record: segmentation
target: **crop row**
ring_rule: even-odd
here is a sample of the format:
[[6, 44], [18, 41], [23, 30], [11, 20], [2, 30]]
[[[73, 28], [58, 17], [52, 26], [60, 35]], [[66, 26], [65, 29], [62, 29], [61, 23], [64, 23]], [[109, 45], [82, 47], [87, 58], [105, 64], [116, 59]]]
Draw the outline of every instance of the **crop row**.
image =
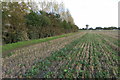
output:
[[118, 60], [117, 51], [116, 51], [109, 46], [111, 45], [106, 45], [105, 42], [108, 42], [99, 36], [101, 36], [100, 34], [92, 33], [87, 33], [87, 34], [67, 45], [67, 46], [63, 48], [58, 51], [51, 53], [53, 54], [45, 59], [38, 61], [40, 62], [35, 63], [35, 65], [29, 70], [24, 74], [24, 77], [37, 77], [44, 78], [42, 77], [51, 78], [113, 78], [118, 77], [118, 70], [117, 72], [118, 66]]
[[45, 58], [51, 55], [52, 52], [58, 51], [58, 50], [63, 48], [63, 47], [71, 42], [76, 39], [80, 37], [86, 33], [81, 33], [80, 31], [80, 33], [69, 36], [64, 37], [57, 39], [46, 42], [45, 42], [38, 44], [33, 45], [22, 48], [21, 48], [17, 50], [12, 51], [11, 53], [15, 53], [13, 55], [3, 58], [3, 66], [2, 64], [3, 69], [2, 67], [3, 73], [3, 77], [6, 78], [11, 77], [9, 78], [22, 77], [21, 75], [25, 74], [26, 71], [34, 66], [34, 64], [40, 60]]

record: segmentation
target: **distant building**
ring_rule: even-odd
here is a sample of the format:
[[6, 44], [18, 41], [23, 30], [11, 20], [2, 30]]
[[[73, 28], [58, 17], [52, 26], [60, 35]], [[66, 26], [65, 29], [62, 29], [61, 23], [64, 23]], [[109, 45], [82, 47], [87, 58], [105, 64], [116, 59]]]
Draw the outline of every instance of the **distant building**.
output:
[[86, 30], [88, 30], [88, 26], [90, 25], [86, 24]]

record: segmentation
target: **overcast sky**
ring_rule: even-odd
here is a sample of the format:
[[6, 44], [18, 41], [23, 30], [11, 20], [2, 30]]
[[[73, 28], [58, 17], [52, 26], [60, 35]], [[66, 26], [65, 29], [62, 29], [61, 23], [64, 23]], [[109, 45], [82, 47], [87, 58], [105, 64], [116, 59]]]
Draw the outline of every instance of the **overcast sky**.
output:
[[67, 7], [70, 11], [74, 19], [75, 24], [78, 25], [79, 28], [84, 28], [86, 24], [91, 25], [88, 27], [93, 27], [93, 28], [101, 26], [99, 27], [103, 27], [114, 26], [118, 27], [118, 3], [120, 0], [61, 0], [65, 3], [65, 7]]

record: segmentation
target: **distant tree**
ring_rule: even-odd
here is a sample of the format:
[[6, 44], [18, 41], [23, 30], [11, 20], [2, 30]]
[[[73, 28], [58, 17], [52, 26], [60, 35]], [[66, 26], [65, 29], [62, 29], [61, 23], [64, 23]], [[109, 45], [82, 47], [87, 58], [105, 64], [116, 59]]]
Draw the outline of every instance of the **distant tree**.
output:
[[86, 28], [81, 28], [78, 30], [86, 30]]
[[117, 29], [117, 27], [112, 26], [107, 28], [110, 30]]
[[110, 30], [119, 29], [116, 27], [110, 26], [112, 27], [105, 27], [102, 29], [106, 30]]
[[96, 27], [95, 29], [98, 30], [102, 30], [104, 28], [100, 27]]
[[89, 30], [93, 30], [92, 26], [90, 29], [89, 27]]
[[85, 30], [85, 28], [82, 28], [82, 30]]
[[103, 30], [108, 30], [108, 28], [106, 27], [104, 27]]

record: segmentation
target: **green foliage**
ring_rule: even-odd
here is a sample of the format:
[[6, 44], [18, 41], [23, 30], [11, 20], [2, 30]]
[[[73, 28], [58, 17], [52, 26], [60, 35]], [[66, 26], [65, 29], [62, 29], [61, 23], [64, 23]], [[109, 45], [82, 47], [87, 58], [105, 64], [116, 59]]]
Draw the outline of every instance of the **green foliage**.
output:
[[51, 23], [50, 19], [46, 16], [42, 16], [41, 14], [41, 20], [42, 26], [47, 27], [45, 26], [49, 26]]
[[64, 29], [69, 29], [70, 28], [67, 22], [66, 22], [64, 19], [63, 24]]
[[45, 27], [49, 25], [51, 24], [49, 23], [51, 23], [49, 18], [46, 16], [42, 14], [42, 15], [32, 11], [27, 15], [26, 16], [26, 24], [29, 26], [34, 26], [32, 27], [36, 26], [39, 27], [44, 27], [45, 25]]
[[38, 22], [40, 22], [40, 18], [39, 17], [35, 12], [31, 11], [32, 12], [25, 16], [26, 18], [26, 24], [29, 26], [40, 26], [42, 25]]
[[78, 30], [77, 27], [78, 26], [75, 26], [69, 22], [65, 21], [67, 20], [62, 21], [60, 14], [52, 12], [53, 13], [48, 13], [44, 11], [35, 11], [29, 8], [27, 4], [23, 2], [20, 3], [16, 2], [9, 2], [11, 3], [4, 2], [3, 5], [2, 14], [3, 12], [2, 18], [3, 16], [3, 20], [2, 25], [3, 23], [2, 31], [3, 37], [2, 35], [3, 44], [14, 43], [16, 42], [28, 40], [35, 39], [43, 38], [53, 36], [59, 35], [64, 33], [75, 32]]
[[12, 43], [24, 40], [28, 40], [28, 37], [27, 36], [25, 37], [26, 34], [21, 34], [27, 31], [26, 27], [24, 23], [25, 23], [25, 18], [23, 17], [27, 14], [26, 10], [28, 10], [28, 8], [24, 2], [20, 3], [16, 2], [10, 2], [8, 3], [6, 2], [1, 3], [3, 4], [2, 7], [3, 7], [2, 10], [2, 15], [3, 13], [2, 17], [3, 21], [2, 22], [3, 26], [2, 24], [2, 32], [3, 38], [2, 36], [3, 42], [4, 43]]
[[[78, 27], [71, 24], [72, 23], [67, 23], [65, 20], [63, 21], [60, 20], [60, 16], [59, 14], [49, 13], [49, 14], [43, 11], [40, 11], [40, 13], [35, 12], [31, 11], [32, 12], [27, 15], [26, 16], [26, 23], [29, 28], [29, 33], [28, 31], [29, 35], [30, 40], [31, 39], [35, 39], [35, 36], [39, 35], [39, 38], [47, 37], [48, 36], [57, 35], [63, 33], [73, 32], [78, 31], [74, 29], [74, 27]], [[33, 37], [31, 36], [32, 34], [33, 36]], [[36, 40], [38, 38], [37, 36]]]

